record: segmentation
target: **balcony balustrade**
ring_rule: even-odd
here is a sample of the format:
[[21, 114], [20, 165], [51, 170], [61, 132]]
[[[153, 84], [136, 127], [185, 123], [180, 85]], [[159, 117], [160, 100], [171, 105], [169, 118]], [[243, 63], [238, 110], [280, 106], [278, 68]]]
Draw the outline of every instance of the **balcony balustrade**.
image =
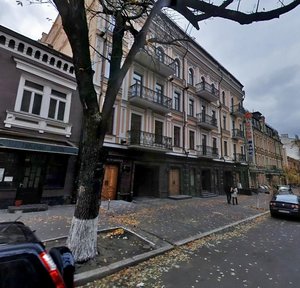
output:
[[234, 153], [234, 161], [242, 163], [246, 163], [247, 161], [246, 155], [244, 154], [238, 153]]
[[156, 111], [164, 113], [169, 113], [172, 106], [172, 99], [158, 92], [145, 87], [141, 85], [136, 83], [137, 84], [131, 85], [129, 91], [130, 95], [129, 96], [129, 100], [130, 102], [141, 106], [150, 108]]
[[215, 88], [215, 86], [204, 81], [201, 82], [196, 84], [196, 94], [210, 102], [214, 102], [218, 100], [219, 100], [219, 90]]
[[172, 150], [172, 138], [170, 137], [165, 136], [157, 134], [142, 131], [134, 130], [130, 130], [132, 131], [128, 131], [128, 136], [129, 142], [128, 144], [129, 148], [146, 149], [154, 150], [159, 151], [165, 151]]
[[175, 74], [175, 64], [174, 59], [170, 57], [166, 54], [160, 49], [155, 47], [147, 46], [143, 47], [145, 48], [140, 49], [140, 51], [136, 54], [135, 59], [138, 62], [144, 66], [162, 75], [163, 76], [168, 77]]
[[245, 135], [243, 130], [236, 129], [232, 129], [232, 137], [233, 139], [242, 140], [245, 138]]
[[217, 159], [219, 154], [218, 153], [218, 148], [214, 147], [212, 147], [204, 145], [197, 145], [197, 153], [198, 157], [204, 157], [208, 158]]
[[196, 115], [198, 120], [198, 125], [206, 129], [212, 130], [217, 128], [217, 121], [216, 117], [213, 117], [209, 115], [203, 113], [199, 113]]
[[241, 103], [238, 104], [231, 107], [231, 114], [236, 117], [244, 117], [244, 116], [246, 112], [246, 111], [242, 105]]

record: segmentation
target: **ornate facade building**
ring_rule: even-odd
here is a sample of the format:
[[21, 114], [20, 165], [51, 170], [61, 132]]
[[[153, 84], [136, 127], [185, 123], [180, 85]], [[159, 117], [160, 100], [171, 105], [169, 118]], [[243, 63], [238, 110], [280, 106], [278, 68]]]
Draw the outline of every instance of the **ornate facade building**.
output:
[[[129, 199], [136, 196], [159, 197], [186, 195], [202, 197], [223, 194], [227, 186], [239, 183], [246, 188], [249, 184], [244, 131], [244, 113], [243, 102], [245, 95], [242, 84], [224, 67], [217, 61], [193, 39], [187, 36], [185, 32], [167, 17], [163, 16], [157, 21], [153, 22], [149, 35], [155, 35], [169, 31], [178, 38], [188, 38], [189, 41], [183, 41], [178, 45], [149, 44], [136, 55], [134, 63], [127, 74], [115, 102], [110, 126], [105, 139], [105, 146], [108, 152], [108, 161], [105, 167], [105, 177], [102, 190], [102, 199]], [[90, 43], [98, 52], [91, 50], [96, 90], [99, 96], [99, 106], [101, 110], [105, 95], [109, 66], [111, 35], [113, 24], [112, 18], [103, 16], [89, 18]], [[42, 42], [47, 43], [59, 51], [72, 57], [70, 46], [63, 30], [59, 17], [48, 34], [43, 35]], [[126, 38], [124, 44], [128, 50], [132, 42], [131, 38]], [[98, 1], [87, 1], [91, 5], [98, 5]]]

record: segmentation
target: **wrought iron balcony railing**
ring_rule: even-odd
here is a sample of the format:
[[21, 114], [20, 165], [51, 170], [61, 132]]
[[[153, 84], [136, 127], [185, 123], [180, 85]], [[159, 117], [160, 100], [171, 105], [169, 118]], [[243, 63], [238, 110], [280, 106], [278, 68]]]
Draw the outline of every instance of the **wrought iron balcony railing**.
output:
[[234, 104], [231, 108], [231, 114], [239, 117], [245, 116], [243, 115], [247, 112], [246, 111], [240, 102], [239, 104], [235, 105]]
[[140, 147], [156, 149], [171, 150], [172, 148], [172, 138], [158, 134], [151, 133], [137, 130], [130, 130], [128, 132], [129, 146], [136, 146]]
[[197, 145], [197, 153], [198, 157], [203, 157], [214, 158], [218, 158], [218, 148], [214, 147], [212, 147], [205, 145]]
[[198, 125], [199, 125], [206, 128], [212, 129], [217, 128], [217, 118], [203, 113], [199, 113], [196, 115], [198, 120]]
[[136, 102], [143, 103], [148, 106], [150, 104], [149, 103], [154, 104], [156, 104], [151, 106], [152, 109], [157, 109], [159, 110], [163, 108], [168, 110], [171, 109], [172, 105], [172, 99], [158, 92], [145, 87], [137, 83], [130, 86], [130, 95], [129, 97], [130, 101]]
[[243, 163], [247, 162], [247, 159], [245, 154], [238, 153], [234, 153], [234, 161], [238, 162]]
[[232, 138], [244, 139], [245, 135], [243, 130], [236, 129], [232, 129]]
[[215, 88], [215, 86], [204, 81], [201, 82], [196, 84], [196, 93], [200, 96], [209, 101], [212, 102], [219, 100], [219, 90]]

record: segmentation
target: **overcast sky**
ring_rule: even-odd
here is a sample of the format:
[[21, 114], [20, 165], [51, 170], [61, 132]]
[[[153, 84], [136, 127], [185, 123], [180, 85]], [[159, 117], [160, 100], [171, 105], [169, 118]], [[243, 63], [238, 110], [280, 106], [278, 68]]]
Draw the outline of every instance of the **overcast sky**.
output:
[[[192, 32], [199, 44], [206, 50], [243, 84], [246, 95], [245, 106], [250, 112], [259, 111], [266, 117], [266, 122], [282, 134], [288, 133], [291, 138], [296, 134], [300, 136], [300, 34], [297, 30], [300, 26], [300, 6], [293, 11], [274, 20], [244, 26], [222, 19], [212, 19], [201, 22], [199, 31], [193, 30]], [[57, 14], [54, 8], [49, 5], [18, 6], [14, 0], [0, 0], [0, 24], [36, 40], [41, 37], [42, 32], [48, 32]]]

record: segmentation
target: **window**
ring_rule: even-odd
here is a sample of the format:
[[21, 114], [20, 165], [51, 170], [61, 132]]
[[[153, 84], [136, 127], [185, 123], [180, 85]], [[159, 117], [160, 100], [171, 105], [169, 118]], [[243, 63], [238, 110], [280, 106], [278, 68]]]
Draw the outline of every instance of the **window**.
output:
[[155, 143], [159, 144], [163, 144], [163, 122], [155, 120]]
[[212, 110], [212, 124], [216, 126], [217, 126], [216, 111], [214, 110]]
[[188, 112], [190, 116], [194, 116], [194, 100], [193, 99], [189, 99], [189, 107]]
[[40, 115], [41, 110], [41, 106], [43, 95], [44, 88], [43, 86], [27, 80], [25, 82], [23, 93], [20, 110], [23, 112], [32, 113], [30, 114]]
[[223, 129], [226, 130], [226, 117], [227, 116], [223, 115]]
[[156, 83], [156, 87], [155, 88], [156, 92], [155, 95], [156, 93], [155, 98], [155, 102], [162, 104], [163, 104], [163, 85], [162, 85], [158, 83]]
[[213, 146], [212, 149], [213, 147], [213, 154], [216, 155], [217, 153], [217, 138], [213, 137], [215, 138], [212, 138], [212, 142]]
[[227, 141], [224, 141], [224, 156], [228, 156], [228, 152]]
[[164, 63], [164, 57], [165, 59], [164, 55], [164, 51], [162, 47], [158, 47], [157, 49], [156, 47], [156, 54], [158, 58], [159, 61], [163, 63]]
[[225, 104], [225, 93], [226, 92], [222, 91], [222, 102], [224, 106]]
[[48, 118], [64, 121], [65, 110], [66, 106], [66, 100], [67, 96], [66, 94], [53, 89], [51, 91], [49, 107], [48, 114]]
[[194, 83], [194, 72], [192, 68], [191, 67], [188, 71], [188, 84], [192, 85], [193, 87]]
[[71, 98], [71, 93], [68, 93], [60, 88], [55, 89], [45, 82], [42, 83], [47, 85], [45, 85], [25, 79], [21, 78], [18, 95], [15, 108], [16, 110], [43, 117], [61, 121], [68, 122], [69, 118], [69, 114]]
[[173, 96], [173, 100], [174, 106], [173, 108], [178, 111], [180, 111], [180, 93], [176, 91], [175, 91]]
[[189, 131], [189, 148], [190, 150], [194, 150], [195, 148], [195, 132], [193, 131]]
[[174, 63], [175, 71], [175, 75], [176, 77], [180, 78], [180, 63], [179, 59], [175, 59]]
[[176, 147], [180, 147], [180, 127], [174, 126], [174, 146]]
[[107, 78], [109, 78], [110, 67], [111, 53], [108, 53], [107, 58], [105, 61], [105, 67], [104, 76]]

